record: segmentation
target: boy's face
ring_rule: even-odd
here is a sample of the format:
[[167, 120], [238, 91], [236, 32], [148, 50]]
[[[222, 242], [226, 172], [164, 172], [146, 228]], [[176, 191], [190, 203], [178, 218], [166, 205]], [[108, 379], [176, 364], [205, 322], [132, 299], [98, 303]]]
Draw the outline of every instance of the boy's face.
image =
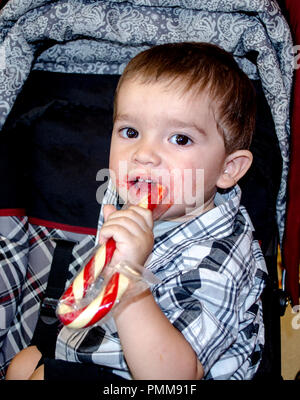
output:
[[199, 206], [203, 206], [203, 212], [211, 209], [214, 205], [213, 201], [219, 178], [223, 173], [226, 156], [223, 138], [218, 131], [208, 95], [204, 93], [196, 96], [190, 93], [184, 93], [173, 84], [169, 85], [165, 82], [143, 84], [138, 80], [127, 80], [121, 86], [118, 94], [116, 115], [113, 128], [110, 156], [110, 164], [111, 176], [116, 185], [121, 198], [126, 199], [129, 194], [129, 202], [137, 204], [139, 198], [147, 193], [150, 182], [153, 186], [158, 182], [164, 185], [168, 191], [168, 202], [171, 198], [172, 205], [165, 214], [163, 218], [173, 218], [182, 216]]

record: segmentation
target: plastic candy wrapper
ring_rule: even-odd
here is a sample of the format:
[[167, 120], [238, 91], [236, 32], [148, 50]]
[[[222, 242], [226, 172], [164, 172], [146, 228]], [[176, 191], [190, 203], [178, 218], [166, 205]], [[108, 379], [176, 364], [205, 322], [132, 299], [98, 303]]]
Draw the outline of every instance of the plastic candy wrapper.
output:
[[[117, 306], [122, 298], [129, 298], [138, 294], [149, 288], [152, 285], [161, 282], [152, 272], [139, 265], [130, 263], [125, 260], [113, 266], [107, 265], [94, 280], [90, 274], [90, 279], [86, 281], [86, 285], [79, 288], [80, 280], [86, 272], [84, 267], [73, 281], [77, 280], [77, 285], [70, 287], [74, 290], [65, 293], [60, 299], [57, 308], [57, 316], [65, 326], [75, 329], [85, 328], [95, 324], [109, 314], [111, 310]], [[94, 250], [87, 264], [91, 272], [97, 268], [95, 264], [101, 260], [96, 256], [99, 249], [98, 245]], [[78, 288], [77, 297], [74, 294]]]
[[[74, 279], [59, 301], [56, 312], [58, 317], [64, 325], [76, 329], [84, 328], [95, 324], [107, 314], [120, 300], [129, 287], [131, 295], [137, 294], [157, 281], [154, 275], [143, 267], [130, 264], [124, 261], [114, 266], [110, 265], [116, 246], [115, 241], [111, 238], [104, 245], [96, 246], [89, 260]], [[161, 204], [166, 195], [167, 191], [159, 184], [153, 185], [149, 183], [149, 189], [139, 202], [138, 206], [150, 209], [154, 219], [158, 219], [170, 206], [170, 204]]]

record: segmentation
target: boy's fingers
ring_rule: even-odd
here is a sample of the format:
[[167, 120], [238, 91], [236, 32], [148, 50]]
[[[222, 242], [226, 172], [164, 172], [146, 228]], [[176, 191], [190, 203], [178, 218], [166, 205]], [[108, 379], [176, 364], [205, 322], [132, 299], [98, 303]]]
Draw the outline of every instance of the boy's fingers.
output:
[[[108, 204], [103, 206], [103, 213], [104, 221], [106, 221], [108, 219], [109, 215], [116, 211], [116, 208], [112, 205]], [[109, 238], [105, 238], [101, 233], [102, 231], [101, 229], [99, 239], [99, 244], [101, 245], [105, 244], [108, 239]]]
[[153, 227], [153, 216], [152, 212], [148, 209], [145, 209], [141, 207], [137, 206], [131, 206], [130, 205], [129, 210], [132, 210], [141, 216], [147, 223], [148, 227], [152, 229]]
[[[127, 232], [137, 236], [143, 235], [143, 233], [146, 233], [153, 228], [153, 222], [152, 215], [151, 211], [142, 208], [137, 206], [131, 206], [127, 209], [118, 211], [113, 205], [105, 205], [103, 208], [104, 224], [100, 232], [99, 244], [105, 244], [110, 237], [114, 237], [115, 240], [120, 240], [120, 239], [114, 230], [121, 227], [125, 228]], [[124, 230], [119, 231], [124, 233]]]
[[106, 224], [112, 221], [116, 223], [115, 219], [116, 220], [120, 221], [123, 225], [127, 220], [129, 224], [132, 221], [137, 224], [145, 231], [153, 228], [153, 224], [152, 215], [151, 211], [142, 209], [141, 207], [132, 206], [127, 209], [118, 211], [111, 213], [105, 221]]
[[138, 239], [142, 237], [142, 231], [139, 231], [140, 228], [136, 226], [133, 229], [132, 225], [130, 228], [123, 226], [119, 224], [114, 224], [112, 223], [107, 225], [103, 228], [101, 232], [102, 236], [103, 239], [106, 240], [112, 237], [116, 242], [121, 243], [130, 242], [133, 240]]
[[126, 229], [129, 233], [135, 236], [141, 236], [146, 233], [152, 232], [152, 231], [148, 226], [145, 221], [146, 220], [141, 219], [139, 222], [137, 218], [133, 218], [122, 216], [121, 217], [109, 219], [103, 226], [101, 230], [101, 234], [103, 235], [103, 232], [107, 232], [106, 229], [109, 228], [111, 229], [112, 226], [116, 228], [118, 227]]

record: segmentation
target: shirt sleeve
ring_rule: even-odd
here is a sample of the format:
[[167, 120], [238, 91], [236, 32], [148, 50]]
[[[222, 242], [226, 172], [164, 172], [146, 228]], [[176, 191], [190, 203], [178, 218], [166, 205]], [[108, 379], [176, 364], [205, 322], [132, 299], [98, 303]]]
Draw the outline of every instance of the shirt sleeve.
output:
[[220, 355], [226, 351], [236, 339], [238, 331], [237, 288], [234, 280], [221, 274], [220, 272], [204, 267], [200, 266], [187, 272], [182, 272], [166, 281], [157, 290], [156, 297], [159, 305], [170, 321], [185, 337], [194, 350], [206, 373], [209, 371]]

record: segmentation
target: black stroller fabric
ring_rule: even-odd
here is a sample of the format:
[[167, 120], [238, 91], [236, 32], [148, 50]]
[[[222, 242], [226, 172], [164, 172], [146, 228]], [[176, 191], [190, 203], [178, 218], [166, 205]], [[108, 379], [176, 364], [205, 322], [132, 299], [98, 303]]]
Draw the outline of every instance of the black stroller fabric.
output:
[[[24, 86], [7, 120], [2, 132], [5, 141], [1, 147], [1, 161], [3, 165], [5, 184], [8, 189], [6, 196], [0, 200], [0, 208], [26, 209], [27, 216], [53, 222], [57, 228], [60, 223], [79, 228], [88, 228], [91, 234], [95, 234], [99, 212], [99, 205], [96, 201], [96, 193], [100, 184], [96, 180], [96, 174], [102, 167], [107, 169], [112, 125], [112, 111], [113, 95], [119, 76], [115, 75], [92, 75], [55, 73], [44, 71], [33, 71]], [[17, 149], [14, 143], [19, 143]]]
[[0, 277], [0, 300], [5, 309], [0, 316], [0, 374], [2, 378], [11, 359], [18, 351], [30, 343], [38, 318], [40, 304], [43, 299], [57, 239], [75, 241], [66, 286], [81, 266], [82, 261], [95, 243], [101, 198], [99, 189], [103, 182], [97, 178], [97, 171], [108, 167], [108, 161], [112, 115], [113, 94], [120, 74], [130, 58], [140, 51], [155, 44], [174, 41], [192, 40], [213, 42], [232, 52], [240, 66], [252, 80], [257, 90], [258, 104], [257, 125], [252, 146], [255, 161], [248, 174], [241, 182], [243, 193], [242, 203], [247, 207], [267, 261], [270, 280], [265, 292], [266, 338], [267, 346], [258, 376], [280, 376], [280, 347], [278, 309], [273, 293], [277, 290], [276, 243], [282, 240], [284, 228], [286, 180], [288, 165], [289, 107], [293, 63], [292, 44], [288, 27], [275, 1], [234, 1], [230, 2], [202, 1], [182, 2], [161, 0], [127, 1], [49, 1], [45, 0], [20, 2], [13, 0], [7, 3], [0, 15], [0, 122], [1, 126], [0, 165], [2, 176], [0, 203], [1, 266]]

